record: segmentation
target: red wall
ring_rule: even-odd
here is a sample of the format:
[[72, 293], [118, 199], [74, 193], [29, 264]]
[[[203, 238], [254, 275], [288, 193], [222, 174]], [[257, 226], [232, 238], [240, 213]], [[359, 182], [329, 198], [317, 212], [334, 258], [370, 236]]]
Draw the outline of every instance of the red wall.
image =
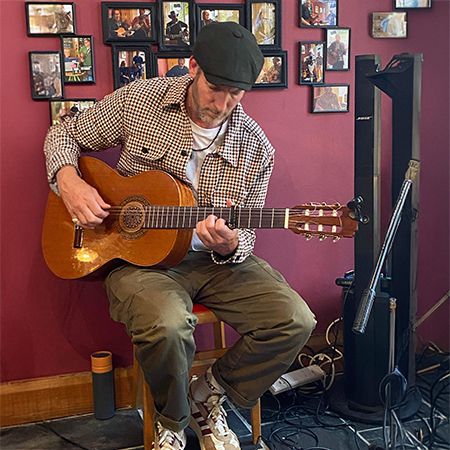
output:
[[[54, 50], [59, 48], [59, 38], [28, 38], [26, 32], [23, 1], [1, 1], [1, 44], [3, 52], [1, 72], [1, 301], [1, 377], [3, 381], [89, 370], [89, 353], [106, 348], [113, 351], [116, 365], [129, 364], [131, 354], [129, 341], [122, 327], [109, 319], [107, 300], [100, 283], [57, 280], [46, 268], [40, 250], [40, 233], [47, 192], [42, 147], [43, 140], [49, 124], [49, 108], [47, 102], [32, 101], [30, 94], [28, 56], [29, 50]], [[421, 140], [421, 204], [419, 221], [420, 235], [418, 283], [419, 292], [418, 309], [421, 316], [449, 289], [449, 176], [449, 65], [449, 2], [433, 0], [433, 9], [410, 11], [409, 16], [409, 37], [405, 40], [374, 40], [368, 36], [371, 2], [340, 0], [339, 25], [352, 27], [352, 61], [355, 54], [380, 54], [384, 66], [393, 54], [401, 52], [424, 52]], [[285, 90], [260, 90], [249, 93], [244, 100], [245, 109], [262, 125], [278, 152], [267, 205], [281, 207], [309, 201], [345, 202], [353, 196], [353, 85], [351, 89], [351, 112], [347, 114], [309, 114], [310, 89], [297, 84], [297, 44], [299, 40], [322, 39], [322, 31], [297, 28], [297, 0], [283, 0], [283, 48], [288, 51], [289, 69], [289, 88]], [[288, 231], [260, 232], [256, 251], [284, 273], [293, 286], [304, 296], [318, 316], [318, 329], [322, 330], [340, 314], [341, 292], [333, 280], [353, 267], [353, 242], [349, 240], [336, 243], [311, 241], [307, 242]], [[101, 97], [112, 89], [111, 50], [102, 43], [101, 32], [100, 2], [96, 0], [77, 0], [76, 5], [79, 34], [94, 34], [97, 84], [92, 86], [68, 86], [66, 97]], [[448, 349], [448, 303], [417, 330], [422, 340], [432, 340]], [[390, 131], [389, 103], [384, 99], [383, 120], [384, 155], [389, 155]], [[327, 82], [354, 82], [352, 72], [325, 73]], [[378, 0], [376, 9], [388, 11], [391, 7], [392, 0]], [[383, 181], [388, 182], [389, 156], [383, 156]]]

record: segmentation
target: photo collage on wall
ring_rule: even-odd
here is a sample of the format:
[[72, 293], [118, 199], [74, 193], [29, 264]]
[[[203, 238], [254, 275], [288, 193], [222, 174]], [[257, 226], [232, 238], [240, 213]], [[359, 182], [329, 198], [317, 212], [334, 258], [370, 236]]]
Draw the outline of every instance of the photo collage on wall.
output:
[[[263, 68], [253, 88], [287, 88], [287, 52], [281, 48], [281, 0], [248, 0], [244, 3], [197, 3], [193, 0], [158, 0], [154, 2], [101, 2], [101, 16], [103, 43], [111, 47], [114, 89], [122, 87], [132, 82], [159, 76], [182, 76], [189, 72], [189, 60], [196, 36], [201, 28], [215, 22], [232, 21], [240, 24], [252, 32], [264, 56]], [[76, 8], [74, 2], [25, 2], [27, 33], [29, 37], [58, 37], [60, 41], [60, 51], [29, 51], [31, 95], [34, 100], [50, 100], [50, 119], [52, 124], [58, 123], [65, 116], [69, 116], [93, 104], [96, 99], [64, 99], [64, 85], [92, 84], [96, 82], [93, 35], [77, 33]]]
[[[334, 112], [349, 112], [349, 102], [350, 84], [328, 83], [326, 73], [334, 71], [350, 71], [351, 45], [351, 28], [340, 26], [338, 16], [339, 0], [298, 0], [298, 25], [302, 28], [322, 28], [325, 33], [324, 40], [312, 41], [300, 41], [298, 51], [298, 84], [303, 85], [310, 85], [312, 90], [311, 101], [311, 112], [315, 113]], [[370, 35], [374, 38], [407, 38], [407, 12], [403, 11], [371, 12], [371, 26]], [[431, 0], [393, 0], [393, 6], [395, 10], [424, 9], [431, 8]]]

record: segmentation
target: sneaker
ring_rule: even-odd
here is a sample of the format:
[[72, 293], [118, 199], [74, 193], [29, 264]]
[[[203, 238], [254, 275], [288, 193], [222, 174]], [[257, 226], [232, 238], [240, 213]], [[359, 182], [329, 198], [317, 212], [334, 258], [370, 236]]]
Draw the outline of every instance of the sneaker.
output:
[[168, 429], [163, 427], [158, 421], [155, 428], [155, 441], [152, 448], [154, 450], [183, 450], [186, 446], [186, 436], [184, 430], [177, 432]]
[[206, 402], [196, 402], [191, 398], [191, 428], [196, 432], [202, 450], [240, 450], [239, 441], [235, 433], [229, 427], [226, 420], [226, 412], [222, 405], [226, 398], [226, 395], [210, 395]]

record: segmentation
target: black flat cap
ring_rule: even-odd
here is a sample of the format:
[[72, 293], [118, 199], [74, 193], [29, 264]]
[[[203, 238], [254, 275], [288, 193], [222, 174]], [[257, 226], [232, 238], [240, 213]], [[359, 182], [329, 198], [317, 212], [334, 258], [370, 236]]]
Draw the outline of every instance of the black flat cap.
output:
[[203, 27], [197, 37], [193, 51], [193, 55], [209, 82], [213, 84], [230, 86], [245, 90], [250, 90], [259, 75], [263, 65], [264, 58], [254, 36], [245, 28], [235, 22], [215, 22]]

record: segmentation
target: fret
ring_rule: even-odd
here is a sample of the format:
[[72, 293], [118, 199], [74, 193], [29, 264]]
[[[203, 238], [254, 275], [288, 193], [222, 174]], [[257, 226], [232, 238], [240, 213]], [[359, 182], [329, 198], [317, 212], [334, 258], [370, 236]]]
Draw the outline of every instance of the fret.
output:
[[272, 208], [271, 224], [271, 228], [273, 228], [274, 220], [274, 208]]
[[171, 221], [171, 228], [174, 228], [173, 219], [174, 221], [174, 209], [172, 206]]
[[177, 217], [176, 228], [179, 228], [179, 219], [180, 211], [180, 207], [178, 207], [177, 210]]
[[250, 224], [251, 216], [251, 208], [248, 208], [248, 228], [251, 228], [251, 222]]
[[237, 227], [238, 228], [242, 227], [241, 226], [240, 224], [241, 216], [241, 209], [239, 206], [238, 211]]
[[185, 228], [185, 219], [186, 207], [183, 207], [183, 215], [182, 228]]
[[262, 226], [262, 222], [263, 208], [260, 208], [260, 212], [259, 223], [259, 228], [263, 227]]
[[195, 226], [192, 226], [196, 224], [192, 224], [192, 213], [193, 209], [191, 206], [189, 209], [189, 227], [191, 228]]

